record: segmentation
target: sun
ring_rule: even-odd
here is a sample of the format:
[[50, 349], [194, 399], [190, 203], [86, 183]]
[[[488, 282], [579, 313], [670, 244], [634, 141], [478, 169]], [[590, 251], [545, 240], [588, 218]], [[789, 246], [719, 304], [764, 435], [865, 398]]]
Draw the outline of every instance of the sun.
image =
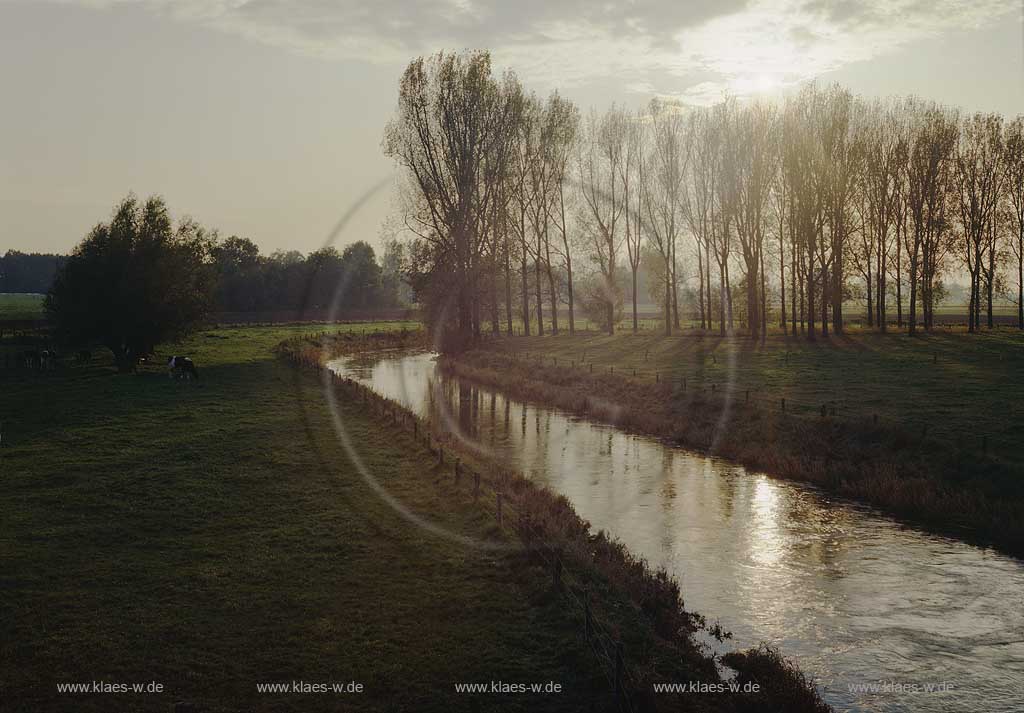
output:
[[767, 73], [758, 74], [755, 80], [754, 85], [757, 91], [761, 93], [766, 93], [775, 89], [778, 83], [777, 78]]
[[729, 84], [731, 90], [735, 95], [746, 96], [768, 94], [777, 90], [781, 84], [779, 75], [765, 72], [754, 74], [744, 74], [734, 77]]

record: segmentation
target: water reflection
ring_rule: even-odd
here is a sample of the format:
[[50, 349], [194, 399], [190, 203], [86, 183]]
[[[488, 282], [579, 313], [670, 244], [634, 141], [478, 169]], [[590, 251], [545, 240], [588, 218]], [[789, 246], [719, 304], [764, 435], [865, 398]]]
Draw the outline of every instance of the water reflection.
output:
[[[337, 360], [331, 367], [433, 419], [441, 419], [468, 443], [568, 497], [582, 517], [624, 541], [633, 551], [666, 568], [679, 579], [688, 608], [720, 618], [740, 647], [764, 641], [778, 645], [812, 676], [838, 711], [1024, 711], [1024, 567], [1021, 562], [955, 541], [906, 529], [885, 517], [802, 486], [747, 472], [742, 468], [549, 409], [515, 402], [496, 392], [438, 374], [430, 354]], [[883, 682], [906, 684], [953, 683], [948, 693], [851, 693], [848, 686]]]

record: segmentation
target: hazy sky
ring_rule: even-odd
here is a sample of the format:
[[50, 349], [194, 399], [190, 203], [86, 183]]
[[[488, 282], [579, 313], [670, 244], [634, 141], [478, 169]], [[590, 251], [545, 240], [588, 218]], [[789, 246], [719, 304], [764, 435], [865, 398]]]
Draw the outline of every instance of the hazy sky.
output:
[[[383, 126], [394, 109], [398, 77], [410, 57], [442, 49], [487, 47], [500, 67], [513, 67], [528, 86], [544, 93], [555, 87], [585, 106], [624, 102], [638, 107], [657, 93], [702, 103], [730, 93], [776, 92], [812, 76], [839, 82], [866, 96], [913, 93], [973, 110], [1024, 113], [1024, 42], [1021, 0], [853, 0], [830, 2], [823, 0], [638, 0], [603, 3], [592, 0], [292, 0], [0, 0], [0, 250], [67, 251], [128, 192], [164, 195], [176, 216], [186, 213], [223, 233], [250, 236], [267, 252], [280, 248], [308, 251], [321, 246], [337, 219], [367, 188], [394, 171], [379, 149]], [[385, 190], [367, 204], [340, 240], [379, 243], [380, 225], [392, 206]]]

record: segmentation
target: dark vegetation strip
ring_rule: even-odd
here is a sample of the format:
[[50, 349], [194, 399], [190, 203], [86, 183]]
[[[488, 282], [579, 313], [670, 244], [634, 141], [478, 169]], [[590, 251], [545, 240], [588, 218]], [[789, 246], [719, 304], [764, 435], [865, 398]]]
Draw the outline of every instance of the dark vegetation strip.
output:
[[[685, 609], [679, 585], [662, 567], [656, 570], [603, 531], [592, 532], [590, 523], [581, 518], [567, 499], [517, 473], [469, 452], [451, 435], [397, 403], [352, 380], [331, 376], [331, 385], [344, 400], [361, 402], [368, 413], [392, 428], [414, 436], [444, 470], [439, 474], [492, 516], [499, 531], [522, 544], [522, 556], [552, 579], [554, 595], [562, 598], [567, 615], [579, 624], [584, 639], [604, 665], [611, 688], [616, 689], [616, 645], [621, 643], [625, 668], [621, 681], [627, 701], [622, 710], [767, 711], [827, 713], [830, 709], [804, 675], [775, 649], [766, 646], [727, 655], [723, 660], [738, 671], [737, 680], [759, 684], [757, 693], [689, 694], [655, 694], [654, 683], [690, 682], [721, 683], [714, 657], [698, 646], [693, 635], [701, 630], [722, 641], [730, 635], [701, 616]], [[424, 346], [424, 334], [382, 333], [369, 336], [347, 336], [290, 339], [278, 348], [282, 356], [296, 366], [322, 371], [323, 358], [362, 351]]]
[[690, 449], [729, 458], [749, 467], [781, 477], [812, 483], [830, 491], [865, 502], [938, 531], [995, 546], [1013, 555], [1024, 555], [1024, 498], [1020, 497], [1021, 484], [1013, 467], [998, 457], [902, 428], [867, 418], [857, 421], [834, 419], [827, 410], [819, 417], [797, 416], [753, 402], [746, 402], [743, 396], [714, 390], [715, 386], [643, 381], [612, 373], [593, 373], [586, 369], [536, 358], [528, 359], [486, 350], [476, 350], [440, 360], [443, 370], [519, 398], [550, 405], [637, 433], [663, 438]]

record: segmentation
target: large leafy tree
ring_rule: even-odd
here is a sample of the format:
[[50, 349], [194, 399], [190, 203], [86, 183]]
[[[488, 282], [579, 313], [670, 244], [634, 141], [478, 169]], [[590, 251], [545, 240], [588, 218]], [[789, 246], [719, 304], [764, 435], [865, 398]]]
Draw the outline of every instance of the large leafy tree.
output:
[[98, 343], [110, 348], [121, 372], [131, 370], [140, 356], [151, 352], [157, 344], [182, 337], [200, 323], [212, 304], [216, 276], [210, 257], [212, 237], [192, 220], [183, 220], [175, 229], [162, 198], [152, 197], [141, 204], [131, 194], [117, 206], [110, 222], [98, 224], [76, 248], [58, 275], [45, 301], [46, 312], [62, 339], [73, 344]]
[[518, 125], [522, 93], [516, 78], [508, 73], [500, 83], [493, 75], [488, 52], [470, 52], [462, 54], [442, 53], [410, 62], [400, 82], [397, 112], [385, 131], [383, 150], [403, 168], [408, 187], [406, 224], [430, 249], [414, 251], [413, 257], [428, 260], [427, 264], [414, 266], [418, 273], [434, 275], [441, 283], [421, 295], [442, 299], [444, 304], [426, 312], [444, 322], [431, 324], [443, 334], [446, 346], [459, 347], [479, 337], [481, 306], [479, 301], [484, 252], [505, 177]]
[[369, 244], [363, 241], [359, 241], [346, 247], [342, 254], [343, 279], [345, 283], [342, 305], [363, 309], [373, 306], [381, 300], [381, 269], [376, 260], [375, 252]]
[[263, 259], [259, 254], [259, 247], [251, 239], [232, 236], [212, 247], [211, 252], [219, 278], [217, 289], [217, 304], [227, 309], [243, 311], [253, 311], [263, 308], [265, 288], [264, 281]]

